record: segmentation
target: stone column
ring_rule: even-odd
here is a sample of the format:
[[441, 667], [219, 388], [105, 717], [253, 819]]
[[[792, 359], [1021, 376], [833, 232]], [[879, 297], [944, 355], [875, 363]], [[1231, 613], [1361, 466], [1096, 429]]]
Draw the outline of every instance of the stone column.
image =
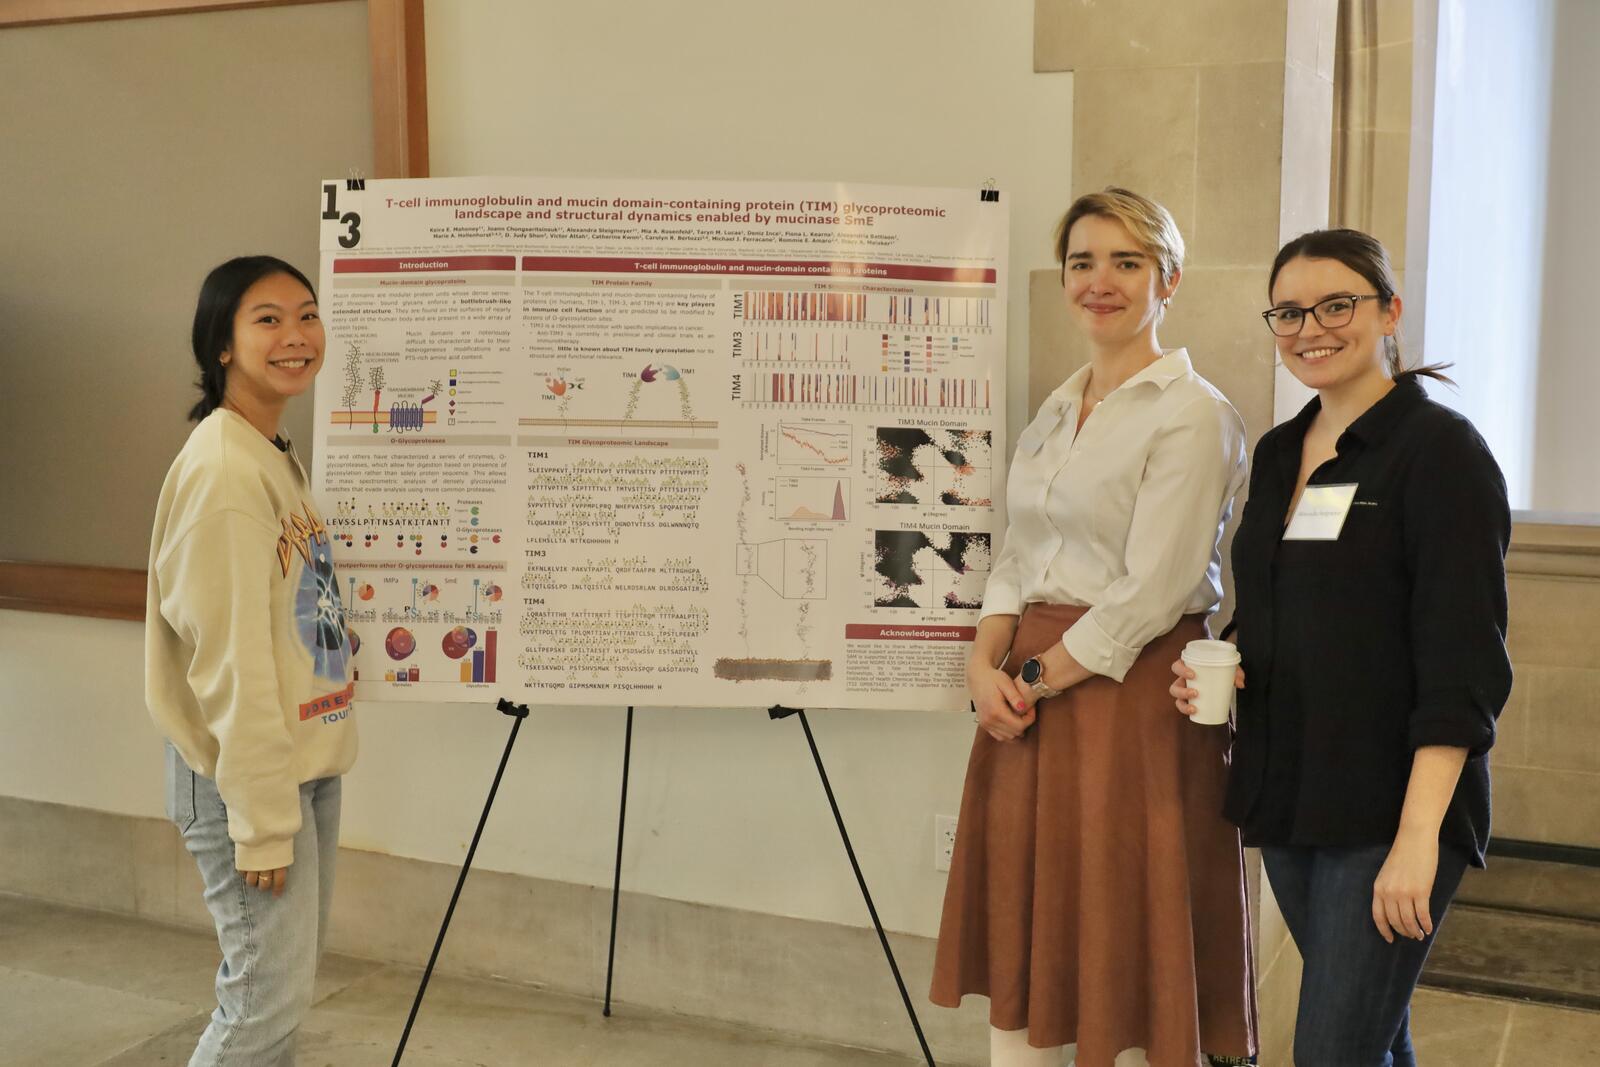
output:
[[1398, 273], [1406, 264], [1408, 188], [1412, 136], [1413, 58], [1413, 0], [1339, 0], [1335, 50], [1333, 167], [1329, 223], [1364, 230], [1384, 242]]
[[[1188, 347], [1199, 372], [1227, 394], [1244, 417], [1252, 442], [1275, 422], [1275, 393], [1292, 413], [1302, 398], [1275, 382], [1273, 342], [1257, 313], [1267, 306], [1265, 289], [1270, 263], [1284, 239], [1326, 224], [1330, 199], [1336, 0], [1035, 0], [1035, 71], [1074, 71], [1073, 168], [1060, 196], [1063, 212], [1073, 196], [1116, 183], [1161, 201], [1174, 215], [1189, 248], [1184, 278], [1160, 333], [1163, 345]], [[1289, 1063], [1300, 961], [1251, 855], [1251, 897], [1258, 902], [1258, 971], [1264, 1063]], [[1030, 405], [1034, 406], [1088, 357], [1085, 343], [1066, 325], [1057, 270], [1043, 270], [1031, 278]]]

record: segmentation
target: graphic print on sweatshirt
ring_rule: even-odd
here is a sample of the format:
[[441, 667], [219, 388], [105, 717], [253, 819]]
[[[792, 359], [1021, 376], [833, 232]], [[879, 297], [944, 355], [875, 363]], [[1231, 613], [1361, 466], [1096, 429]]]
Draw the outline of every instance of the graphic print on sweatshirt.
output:
[[301, 720], [348, 708], [353, 688], [350, 678], [350, 651], [341, 599], [331, 557], [331, 542], [324, 525], [309, 503], [302, 502], [302, 513], [293, 513], [282, 521], [283, 530], [276, 547], [283, 578], [294, 581], [294, 606], [297, 632], [313, 664], [315, 681], [331, 691], [301, 707]]

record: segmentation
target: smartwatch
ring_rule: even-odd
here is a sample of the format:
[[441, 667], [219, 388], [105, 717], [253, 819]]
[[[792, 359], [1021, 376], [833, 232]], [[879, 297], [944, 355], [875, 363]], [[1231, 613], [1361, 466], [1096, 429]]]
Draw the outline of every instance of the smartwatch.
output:
[[1040, 660], [1035, 657], [1025, 661], [1020, 669], [1019, 676], [1022, 682], [1027, 685], [1036, 697], [1041, 700], [1046, 699], [1059, 695], [1060, 691], [1049, 686], [1043, 681], [1044, 667]]

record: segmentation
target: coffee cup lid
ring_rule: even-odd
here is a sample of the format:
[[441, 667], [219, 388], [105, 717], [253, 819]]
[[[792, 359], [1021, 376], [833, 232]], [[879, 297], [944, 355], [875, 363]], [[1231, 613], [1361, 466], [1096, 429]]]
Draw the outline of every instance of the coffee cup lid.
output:
[[1236, 646], [1232, 642], [1200, 639], [1188, 642], [1182, 653], [1183, 660], [1192, 664], [1208, 666], [1235, 665], [1240, 662], [1240, 656]]

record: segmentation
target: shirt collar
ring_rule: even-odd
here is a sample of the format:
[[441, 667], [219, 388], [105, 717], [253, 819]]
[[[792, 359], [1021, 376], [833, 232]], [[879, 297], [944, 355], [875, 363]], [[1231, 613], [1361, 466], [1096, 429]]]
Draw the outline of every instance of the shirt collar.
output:
[[[1179, 348], [1167, 352], [1121, 385], [1112, 392], [1145, 383], [1152, 383], [1163, 391], [1174, 381], [1193, 374], [1193, 368], [1186, 348]], [[1055, 406], [1062, 410], [1080, 403], [1092, 369], [1091, 365], [1085, 364], [1066, 379], [1053, 395]]]
[[1368, 445], [1380, 444], [1416, 405], [1427, 397], [1418, 375], [1407, 373], [1396, 377], [1394, 387], [1347, 427], [1337, 445], [1342, 446], [1348, 438], [1356, 438]]
[[1172, 382], [1193, 374], [1192, 364], [1185, 347], [1163, 353], [1159, 359], [1124, 383], [1124, 387], [1151, 381], [1164, 391]]
[[[1407, 373], [1395, 378], [1394, 387], [1347, 427], [1335, 444], [1336, 453], [1344, 453], [1351, 441], [1358, 441], [1368, 447], [1381, 443], [1416, 405], [1427, 397], [1418, 375]], [[1297, 476], [1301, 457], [1301, 448], [1310, 425], [1321, 409], [1321, 397], [1313, 397], [1285, 426], [1285, 445], [1279, 457], [1284, 476], [1291, 479]]]

